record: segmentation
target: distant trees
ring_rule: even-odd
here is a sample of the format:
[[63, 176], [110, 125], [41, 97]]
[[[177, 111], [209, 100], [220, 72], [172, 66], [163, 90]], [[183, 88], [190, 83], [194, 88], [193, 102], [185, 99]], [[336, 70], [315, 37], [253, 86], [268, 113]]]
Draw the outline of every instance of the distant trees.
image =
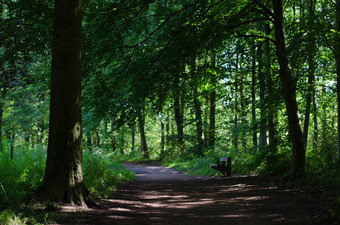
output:
[[[159, 155], [163, 159], [174, 157], [191, 157], [231, 155], [242, 165], [254, 159], [261, 168], [274, 164], [276, 160], [291, 158], [291, 175], [298, 177], [304, 173], [306, 152], [309, 157], [319, 157], [326, 162], [336, 159], [335, 138], [340, 118], [336, 113], [336, 97], [340, 89], [338, 45], [339, 14], [329, 1], [310, 0], [306, 1], [239, 1], [137, 1], [109, 2], [85, 1], [83, 9], [82, 54], [81, 82], [79, 54], [80, 46], [79, 16], [66, 17], [67, 9], [59, 13], [59, 19], [78, 20], [69, 27], [56, 24], [55, 28], [65, 40], [53, 45], [52, 89], [49, 143], [46, 176], [41, 190], [55, 182], [61, 182], [55, 196], [68, 196], [66, 201], [82, 204], [86, 203], [87, 193], [81, 181], [81, 128], [83, 124], [85, 148], [93, 152], [103, 148], [118, 154], [139, 150], [145, 158]], [[32, 145], [42, 143], [48, 130], [46, 103], [49, 90], [50, 47], [48, 34], [52, 23], [52, 2], [43, 0], [33, 2], [31, 8], [19, 1], [0, 3], [5, 10], [1, 17], [0, 46], [1, 65], [0, 74], [0, 135], [6, 144], [15, 136], [14, 146], [21, 141]], [[64, 191], [68, 185], [63, 181], [51, 181], [57, 168], [70, 166], [53, 163], [61, 152], [76, 169], [63, 173], [81, 184], [72, 191]], [[55, 144], [62, 143], [62, 149], [75, 153], [70, 157]], [[76, 23], [77, 27], [72, 40], [70, 35]], [[46, 191], [42, 198], [53, 198]], [[66, 135], [74, 141], [66, 143]], [[279, 171], [289, 171], [285, 166]], [[55, 4], [67, 4], [63, 0]]]

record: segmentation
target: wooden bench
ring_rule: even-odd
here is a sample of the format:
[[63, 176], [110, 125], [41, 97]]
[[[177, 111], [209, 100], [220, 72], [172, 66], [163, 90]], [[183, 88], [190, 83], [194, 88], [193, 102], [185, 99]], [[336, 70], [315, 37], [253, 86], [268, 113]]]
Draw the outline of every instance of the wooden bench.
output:
[[231, 177], [231, 158], [229, 157], [220, 157], [220, 164], [212, 164], [211, 163], [210, 168], [217, 170], [219, 170], [222, 174], [224, 176]]

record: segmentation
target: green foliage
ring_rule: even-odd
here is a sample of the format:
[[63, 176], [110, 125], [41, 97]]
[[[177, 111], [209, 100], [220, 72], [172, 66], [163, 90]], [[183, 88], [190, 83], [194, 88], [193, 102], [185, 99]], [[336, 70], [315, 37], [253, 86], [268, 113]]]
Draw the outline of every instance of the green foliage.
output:
[[14, 204], [22, 202], [25, 198], [32, 194], [41, 182], [43, 177], [44, 171], [46, 154], [46, 150], [42, 148], [27, 148], [23, 147], [16, 147], [13, 160], [10, 156], [9, 148], [4, 148], [4, 151], [0, 153], [0, 182], [2, 187], [0, 193], [0, 203], [10, 204]]
[[118, 186], [127, 181], [133, 180], [135, 177], [134, 173], [128, 171], [125, 167], [120, 164], [113, 162], [112, 156], [98, 153], [92, 153], [85, 150], [83, 160], [83, 167], [84, 181], [91, 194], [97, 197], [106, 198], [110, 196], [117, 190]]
[[0, 225], [25, 225], [27, 221], [27, 218], [22, 218], [22, 216], [21, 215], [17, 215], [14, 213], [9, 209], [2, 211], [0, 215]]
[[194, 159], [175, 159], [165, 162], [164, 165], [178, 170], [184, 171], [185, 174], [194, 175], [213, 176], [220, 175], [217, 171], [210, 168], [210, 164], [214, 164], [216, 159], [212, 158], [196, 158]]

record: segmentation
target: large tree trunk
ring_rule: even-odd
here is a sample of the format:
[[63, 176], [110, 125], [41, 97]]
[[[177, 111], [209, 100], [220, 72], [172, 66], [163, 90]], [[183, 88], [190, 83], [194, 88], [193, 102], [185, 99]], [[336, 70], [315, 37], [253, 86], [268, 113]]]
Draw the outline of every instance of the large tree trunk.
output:
[[92, 203], [89, 192], [85, 186], [82, 173], [82, 132], [81, 109], [81, 0], [59, 0], [55, 2], [54, 17], [54, 28], [52, 58], [51, 93], [49, 135], [48, 149], [45, 173], [43, 181], [35, 194], [35, 198], [40, 201], [62, 202], [86, 206], [86, 203]]
[[340, 163], [340, 0], [337, 0], [336, 3], [336, 14], [337, 34], [336, 41], [335, 54], [336, 62], [337, 82], [337, 87], [338, 97], [337, 101], [338, 105], [338, 128], [337, 126], [338, 134], [338, 147], [337, 145], [338, 153], [338, 163]]
[[305, 166], [305, 150], [304, 145], [303, 136], [297, 103], [296, 98], [296, 91], [292, 76], [291, 70], [288, 57], [288, 53], [284, 29], [283, 18], [283, 9], [282, 0], [273, 0], [273, 5], [275, 17], [274, 18], [276, 46], [278, 60], [280, 67], [280, 78], [282, 86], [283, 96], [285, 103], [288, 116], [288, 121], [289, 131], [292, 143], [293, 150], [292, 159], [292, 177], [298, 177], [304, 174]]

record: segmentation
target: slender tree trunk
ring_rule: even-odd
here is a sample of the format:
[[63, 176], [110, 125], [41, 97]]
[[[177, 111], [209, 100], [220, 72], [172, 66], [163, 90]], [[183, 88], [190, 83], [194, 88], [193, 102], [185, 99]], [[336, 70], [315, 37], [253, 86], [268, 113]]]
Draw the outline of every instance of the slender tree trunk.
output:
[[111, 121], [111, 131], [110, 129], [111, 137], [111, 147], [113, 152], [117, 150], [117, 139], [116, 135], [117, 135], [115, 124], [115, 118], [112, 118]]
[[124, 149], [125, 143], [125, 139], [124, 130], [126, 130], [122, 127], [120, 130], [120, 149], [119, 147], [120, 151], [119, 149], [120, 154], [125, 154]]
[[313, 150], [317, 150], [318, 144], [318, 126], [317, 111], [316, 96], [315, 90], [314, 88], [313, 95], [313, 116], [314, 124], [313, 145]]
[[308, 133], [309, 127], [310, 113], [311, 109], [312, 95], [314, 92], [314, 83], [315, 63], [314, 59], [315, 53], [315, 44], [314, 23], [314, 13], [315, 7], [314, 0], [309, 0], [309, 4], [308, 11], [309, 9], [308, 29], [309, 33], [308, 34], [308, 63], [309, 67], [308, 74], [308, 87], [306, 99], [306, 107], [303, 133], [304, 135], [304, 143], [306, 149], [307, 147]]
[[252, 116], [253, 134], [253, 145], [256, 150], [257, 150], [258, 147], [257, 142], [257, 130], [256, 111], [256, 90], [255, 92], [256, 86], [256, 56], [255, 43], [254, 46], [252, 48], [252, 84], [251, 88], [252, 104]]
[[161, 144], [160, 155], [160, 159], [163, 159], [165, 150], [165, 125], [163, 119], [161, 122]]
[[135, 124], [132, 124], [131, 127], [131, 151], [134, 151], [135, 149]]
[[145, 120], [144, 105], [143, 103], [143, 108], [139, 110], [138, 120], [139, 124], [140, 137], [141, 145], [141, 151], [143, 158], [148, 159], [149, 159], [149, 155], [147, 145], [145, 131]]
[[201, 104], [198, 97], [198, 85], [197, 76], [195, 73], [196, 66], [195, 61], [195, 57], [192, 61], [191, 70], [191, 74], [194, 80], [193, 90], [194, 92], [194, 104], [195, 112], [196, 128], [197, 148], [197, 154], [199, 155], [203, 155], [203, 140], [202, 135], [203, 137], [202, 121], [202, 117]]
[[14, 143], [15, 135], [13, 130], [11, 131], [10, 140], [10, 144], [11, 142], [10, 149], [10, 156], [12, 160], [14, 157]]
[[95, 132], [96, 144], [99, 149], [101, 147], [101, 143], [100, 132], [98, 131]]
[[[245, 86], [244, 84], [246, 79], [245, 77], [245, 73], [242, 66], [243, 65], [244, 55], [242, 54], [240, 55], [239, 66], [239, 72], [240, 82], [239, 86], [240, 94], [240, 108], [241, 106], [240, 115], [240, 120], [242, 125], [244, 125], [247, 123], [246, 119], [247, 109], [246, 110], [247, 101], [246, 103], [247, 100], [244, 93]], [[242, 129], [241, 138], [242, 149], [245, 150], [247, 147], [247, 143], [246, 134], [247, 136], [245, 129]]]
[[274, 18], [276, 46], [278, 60], [280, 67], [280, 78], [282, 86], [283, 96], [285, 103], [288, 116], [288, 123], [289, 131], [292, 143], [293, 150], [292, 159], [292, 177], [298, 177], [304, 174], [305, 168], [305, 150], [304, 145], [303, 136], [297, 103], [296, 98], [296, 91], [292, 76], [291, 70], [288, 57], [288, 53], [284, 29], [283, 18], [283, 9], [282, 0], [273, 0], [273, 5], [275, 17]]
[[180, 91], [178, 90], [177, 89], [174, 98], [174, 110], [176, 125], [177, 127], [178, 143], [180, 147], [183, 147], [184, 143], [184, 128], [183, 123], [184, 121], [182, 108], [182, 104], [180, 100]]
[[[214, 88], [211, 90], [210, 95], [210, 104], [209, 123], [209, 145], [211, 149], [214, 149], [215, 141], [215, 134], [216, 116], [216, 91], [217, 79], [215, 74], [212, 74], [211, 81], [212, 84]], [[216, 56], [214, 52], [212, 55], [211, 66], [214, 67], [216, 66]]]
[[[262, 152], [267, 144], [267, 137], [266, 132], [267, 132], [266, 103], [265, 97], [266, 87], [265, 78], [266, 74], [264, 72], [264, 61], [263, 42], [259, 41], [258, 49], [257, 53], [258, 63], [258, 74], [259, 78], [260, 94], [260, 128], [259, 147], [259, 151]], [[263, 25], [262, 22], [259, 26], [258, 30], [263, 31]]]
[[88, 134], [87, 141], [87, 147], [90, 152], [92, 152], [93, 151], [92, 140], [91, 134]]
[[[235, 100], [234, 117], [234, 141], [233, 139], [234, 148], [237, 152], [238, 148], [238, 138], [239, 134], [238, 127], [238, 115], [239, 111], [238, 106], [238, 83], [239, 81], [237, 75], [239, 74], [236, 74], [235, 81], [235, 91], [234, 96]], [[237, 55], [236, 64], [236, 73], [238, 72], [239, 56], [240, 55]]]
[[338, 105], [338, 123], [337, 127], [338, 133], [338, 143], [337, 147], [338, 153], [338, 162], [340, 165], [340, 0], [336, 0], [336, 17], [337, 35], [336, 39], [335, 56], [336, 62], [337, 82], [337, 87], [338, 97], [337, 101]]
[[[276, 152], [277, 148], [275, 138], [276, 129], [275, 126], [276, 103], [276, 101], [274, 101], [273, 90], [272, 72], [271, 69], [271, 58], [270, 45], [269, 40], [265, 40], [264, 44], [265, 56], [266, 60], [265, 64], [267, 79], [266, 78], [267, 84], [267, 98], [270, 99], [266, 101], [269, 105], [269, 102], [274, 102], [274, 105], [270, 106], [268, 105], [268, 118], [269, 142], [270, 146], [269, 147], [272, 152]], [[271, 35], [270, 34], [270, 27], [269, 23], [265, 23], [265, 31], [267, 36]]]
[[52, 55], [51, 94], [50, 113], [49, 138], [45, 175], [42, 183], [35, 194], [35, 198], [40, 201], [62, 202], [86, 206], [86, 203], [93, 203], [83, 181], [82, 166], [82, 132], [81, 109], [81, 12], [81, 0], [60, 0], [55, 1], [54, 16], [54, 29]]

